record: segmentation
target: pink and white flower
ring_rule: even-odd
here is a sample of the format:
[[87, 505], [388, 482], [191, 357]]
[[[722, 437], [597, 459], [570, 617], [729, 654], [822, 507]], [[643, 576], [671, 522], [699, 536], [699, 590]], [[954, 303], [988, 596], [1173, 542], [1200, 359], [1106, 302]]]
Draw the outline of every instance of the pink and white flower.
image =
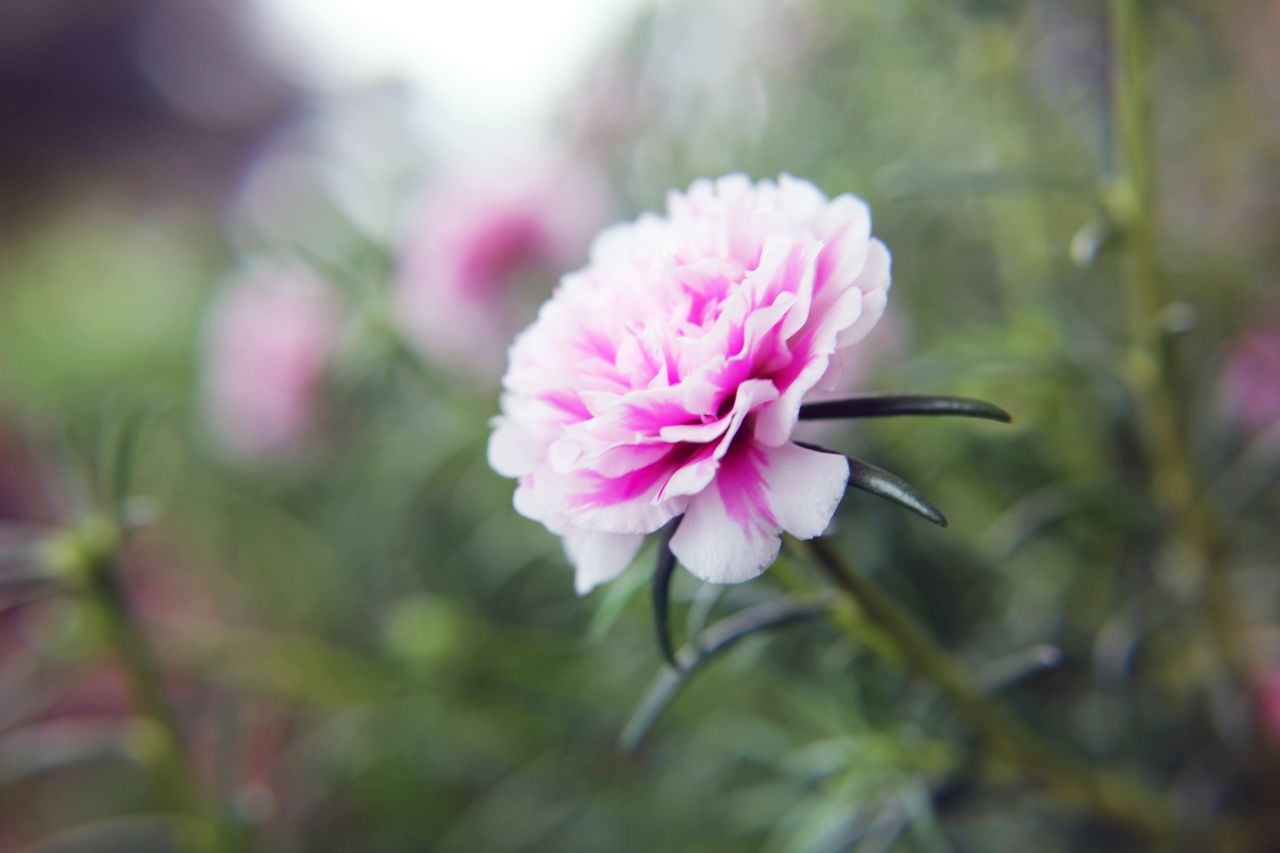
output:
[[567, 276], [511, 349], [500, 415], [489, 445], [490, 464], [500, 473], [517, 479], [516, 510], [562, 536], [581, 594], [621, 573], [637, 552], [645, 535], [683, 515], [670, 544], [675, 556], [696, 576], [719, 584], [745, 581], [763, 572], [777, 556], [783, 530], [803, 540], [824, 532], [846, 488], [849, 472], [845, 458], [800, 447], [790, 441], [802, 401], [813, 392], [830, 390], [839, 373], [838, 354], [864, 337], [884, 311], [890, 280], [890, 253], [871, 235], [869, 208], [850, 194], [828, 200], [812, 183], [783, 175], [777, 183], [732, 175], [716, 181], [697, 180], [685, 194], [670, 193], [666, 217], [649, 214], [598, 235], [587, 268]]
[[318, 392], [337, 341], [340, 311], [330, 287], [304, 266], [260, 266], [231, 284], [216, 303], [208, 320], [205, 360], [205, 407], [212, 433], [226, 449], [240, 456], [297, 455], [313, 430]]

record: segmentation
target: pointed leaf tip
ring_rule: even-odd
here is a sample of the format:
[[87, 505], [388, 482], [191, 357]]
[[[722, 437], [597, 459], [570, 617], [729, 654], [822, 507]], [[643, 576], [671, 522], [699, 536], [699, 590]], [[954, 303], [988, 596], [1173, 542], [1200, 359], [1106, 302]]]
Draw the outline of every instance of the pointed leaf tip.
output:
[[891, 501], [942, 527], [947, 527], [948, 523], [944, 515], [908, 482], [893, 473], [857, 459], [823, 447], [802, 442], [795, 442], [800, 446], [820, 452], [845, 456], [849, 465], [849, 485]]
[[850, 485], [896, 503], [905, 508], [942, 527], [949, 526], [945, 516], [909, 483], [891, 472], [850, 457]]

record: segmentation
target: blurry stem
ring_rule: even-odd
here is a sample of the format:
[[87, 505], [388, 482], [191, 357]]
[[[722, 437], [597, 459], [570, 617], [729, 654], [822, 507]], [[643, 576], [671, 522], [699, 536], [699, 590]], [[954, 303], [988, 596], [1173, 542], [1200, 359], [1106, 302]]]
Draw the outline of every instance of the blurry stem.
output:
[[1151, 466], [1150, 485], [1153, 500], [1199, 566], [1206, 620], [1223, 662], [1238, 680], [1248, 680], [1248, 670], [1227, 583], [1223, 547], [1209, 510], [1197, 499], [1189, 458], [1181, 436], [1168, 367], [1163, 356], [1162, 310], [1166, 301], [1157, 272], [1155, 234], [1155, 189], [1151, 171], [1152, 153], [1150, 125], [1152, 106], [1147, 10], [1151, 5], [1143, 0], [1110, 0], [1109, 11], [1112, 60], [1112, 109], [1119, 157], [1110, 195], [1114, 218], [1125, 234], [1125, 288], [1127, 292], [1130, 334], [1126, 373], [1135, 401], [1136, 418]]
[[1129, 827], [1161, 846], [1174, 838], [1175, 824], [1171, 805], [1158, 794], [1117, 773], [1093, 767], [1047, 744], [996, 701], [986, 696], [966, 669], [928, 634], [908, 611], [872, 582], [847, 567], [839, 555], [821, 538], [807, 543], [823, 572], [851, 601], [855, 607], [889, 639], [902, 663], [918, 675], [935, 683], [948, 696], [961, 718], [1000, 758], [1046, 784], [1072, 802]]
[[129, 679], [132, 693], [140, 711], [156, 725], [158, 737], [146, 744], [146, 760], [154, 770], [156, 792], [175, 812], [185, 818], [180, 824], [184, 850], [205, 851], [223, 849], [217, 839], [217, 825], [204, 803], [191, 757], [176, 713], [165, 691], [159, 667], [122, 584], [115, 555], [103, 555], [93, 560], [88, 579], [90, 590], [104, 621], [109, 641]]

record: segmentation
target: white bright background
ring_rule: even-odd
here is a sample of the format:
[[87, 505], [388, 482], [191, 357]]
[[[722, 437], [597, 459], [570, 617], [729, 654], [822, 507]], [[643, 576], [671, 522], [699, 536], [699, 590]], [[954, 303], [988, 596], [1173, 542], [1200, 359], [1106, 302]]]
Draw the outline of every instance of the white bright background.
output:
[[465, 126], [501, 131], [536, 126], [581, 73], [606, 39], [618, 33], [641, 6], [655, 0], [251, 0], [250, 17], [271, 51], [299, 78], [321, 88], [341, 88], [382, 79], [400, 79], [414, 90], [439, 125], [442, 115]]

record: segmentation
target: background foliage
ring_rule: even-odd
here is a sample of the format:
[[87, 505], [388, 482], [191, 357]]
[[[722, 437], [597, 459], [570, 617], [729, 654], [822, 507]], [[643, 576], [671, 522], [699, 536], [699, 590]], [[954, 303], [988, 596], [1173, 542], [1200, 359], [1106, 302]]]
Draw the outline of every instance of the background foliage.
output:
[[[164, 849], [193, 841], [174, 831], [170, 747], [112, 651], [112, 624], [88, 580], [102, 560], [120, 572], [177, 713], [202, 809], [223, 846], [270, 850], [689, 850], [1066, 849], [1144, 846], [1121, 828], [1081, 813], [989, 756], [935, 688], [882, 658], [868, 627], [828, 619], [748, 638], [696, 674], [632, 754], [617, 739], [660, 667], [647, 594], [652, 548], [616, 583], [579, 600], [557, 541], [510, 509], [511, 488], [483, 459], [497, 378], [422, 357], [399, 337], [391, 289], [399, 237], [394, 226], [417, 181], [449, 169], [442, 155], [407, 143], [394, 89], [320, 98], [259, 70], [259, 101], [217, 123], [173, 109], [132, 72], [130, 29], [149, 4], [139, 3], [59, 4], [41, 32], [0, 45], [0, 186], [0, 802], [0, 849]], [[624, 37], [607, 47], [558, 115], [556, 136], [573, 157], [603, 164], [621, 217], [662, 205], [663, 192], [703, 175], [792, 173], [866, 198], [895, 263], [889, 325], [862, 379], [865, 389], [977, 395], [1011, 410], [1015, 426], [899, 419], [827, 428], [822, 441], [906, 475], [949, 515], [945, 531], [857, 492], [844, 499], [834, 539], [860, 572], [878, 579], [1037, 732], [1087, 761], [1121, 768], [1175, 798], [1190, 839], [1274, 813], [1280, 650], [1274, 488], [1280, 432], [1241, 411], [1280, 387], [1280, 358], [1264, 359], [1243, 390], [1222, 378], [1245, 340], [1277, 325], [1275, 294], [1280, 11], [1267, 2], [1145, 4], [1152, 114], [1143, 163], [1124, 150], [1114, 20], [1095, 2], [669, 2], [641, 12]], [[211, 438], [203, 397], [209, 309], [233, 272], [262, 255], [305, 260], [337, 287], [347, 320], [318, 404], [319, 426], [298, 459], [237, 460]], [[826, 588], [797, 550], [757, 582], [716, 591], [678, 574], [673, 615], [679, 637], [746, 606]], [[1155, 299], [1135, 327], [1130, 278], [1144, 215], [1152, 229]], [[69, 51], [89, 43], [98, 73], [69, 71]], [[535, 303], [555, 279], [542, 273], [510, 299]], [[1148, 169], [1155, 194], [1146, 214], [1134, 173]], [[1175, 459], [1144, 422], [1172, 424]], [[1153, 342], [1154, 387], [1132, 354]], [[1261, 849], [1266, 829], [1248, 828], [1232, 842]], [[1180, 470], [1192, 487], [1185, 503], [1169, 497]]]

